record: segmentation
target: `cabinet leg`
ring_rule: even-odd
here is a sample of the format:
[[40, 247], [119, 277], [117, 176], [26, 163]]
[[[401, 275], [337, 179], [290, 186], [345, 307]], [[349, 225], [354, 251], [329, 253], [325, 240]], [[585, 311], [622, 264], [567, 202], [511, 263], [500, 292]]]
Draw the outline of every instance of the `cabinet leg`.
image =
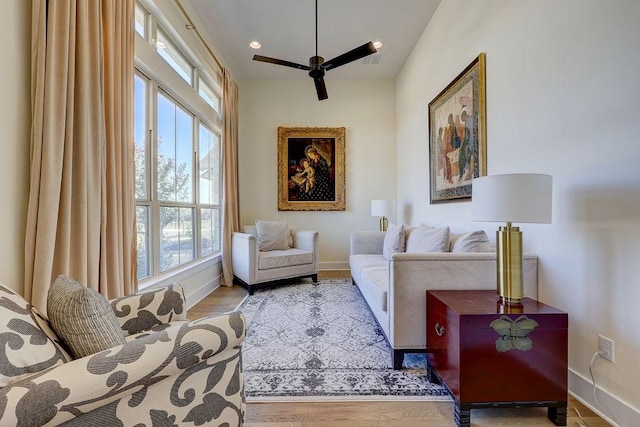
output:
[[470, 415], [471, 409], [467, 406], [456, 402], [454, 408], [454, 419], [458, 427], [470, 427], [471, 423], [470, 422]]
[[431, 383], [435, 384], [440, 385], [442, 384], [439, 377], [438, 377], [430, 363], [427, 362], [427, 380]]
[[566, 405], [561, 407], [547, 407], [548, 413], [548, 418], [557, 426], [567, 426], [567, 409]]

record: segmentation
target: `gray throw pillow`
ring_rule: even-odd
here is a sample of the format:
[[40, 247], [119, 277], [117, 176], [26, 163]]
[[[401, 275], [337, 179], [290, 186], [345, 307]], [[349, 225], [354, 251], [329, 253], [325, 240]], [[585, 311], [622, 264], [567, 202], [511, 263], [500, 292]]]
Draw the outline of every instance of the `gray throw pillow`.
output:
[[60, 275], [49, 289], [47, 303], [47, 312], [52, 327], [58, 336], [65, 344], [76, 359], [99, 352], [125, 343], [125, 336], [109, 303], [101, 294], [94, 290], [83, 286], [71, 278]]
[[287, 223], [278, 221], [262, 221], [258, 220], [256, 223], [257, 234], [260, 251], [285, 250], [289, 248], [289, 233]]

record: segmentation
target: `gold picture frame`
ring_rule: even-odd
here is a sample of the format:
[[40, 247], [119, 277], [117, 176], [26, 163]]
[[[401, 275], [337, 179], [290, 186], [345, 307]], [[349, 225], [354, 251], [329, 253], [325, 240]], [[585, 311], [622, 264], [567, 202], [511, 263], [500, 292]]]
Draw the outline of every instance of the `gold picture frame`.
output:
[[278, 127], [278, 211], [345, 211], [345, 128], [313, 127]]
[[480, 53], [478, 57], [469, 65], [442, 91], [429, 103], [430, 204], [471, 199], [473, 179], [485, 175], [487, 170], [486, 143], [486, 93], [485, 70], [485, 53]]

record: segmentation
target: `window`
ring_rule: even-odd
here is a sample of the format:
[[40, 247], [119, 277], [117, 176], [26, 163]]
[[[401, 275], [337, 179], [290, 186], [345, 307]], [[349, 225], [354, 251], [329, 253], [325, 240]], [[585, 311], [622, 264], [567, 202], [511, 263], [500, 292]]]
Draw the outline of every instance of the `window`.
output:
[[[195, 259], [195, 252], [193, 230], [194, 219], [193, 210], [193, 166], [192, 162], [193, 144], [193, 127], [194, 117], [179, 106], [165, 95], [159, 93], [157, 97], [157, 133], [156, 150], [157, 154], [155, 159], [157, 182], [156, 186], [158, 203], [160, 203], [159, 213], [160, 231], [160, 271], [164, 271]], [[190, 206], [183, 207], [185, 203]]]
[[[178, 43], [158, 28], [156, 18], [137, 4], [136, 11], [136, 31], [142, 35], [145, 31], [147, 43], [137, 44], [135, 48], [145, 50], [144, 55], [136, 53], [136, 72], [134, 84], [134, 123], [135, 179], [138, 279], [154, 278], [176, 269], [187, 268], [195, 261], [220, 253], [221, 164], [220, 89], [218, 85], [209, 85], [207, 81], [217, 82], [216, 75], [192, 66], [199, 61], [190, 60], [178, 47]], [[155, 56], [163, 60], [148, 60], [146, 64], [141, 59]], [[175, 73], [179, 74], [188, 86], [175, 77]], [[156, 39], [155, 47], [150, 40]]]
[[219, 136], [214, 133], [206, 127], [201, 125], [199, 131], [199, 197], [200, 205], [204, 207], [200, 209], [200, 245], [202, 254], [207, 255], [212, 253], [220, 248], [220, 239], [219, 228], [214, 225], [220, 223], [219, 210], [214, 209], [206, 206], [215, 206], [220, 205], [220, 190], [221, 186], [220, 177], [221, 166], [220, 162], [221, 150]]
[[147, 277], [151, 275], [150, 264], [150, 250], [149, 207], [150, 203], [149, 193], [148, 176], [147, 119], [146, 111], [148, 86], [148, 81], [137, 73], [134, 78], [134, 157], [135, 179], [136, 215], [137, 245], [137, 264], [138, 278]]
[[204, 80], [200, 79], [199, 84], [199, 94], [202, 99], [208, 104], [219, 114], [220, 112], [220, 102], [221, 104], [220, 98], [213, 90], [210, 85], [207, 84]]
[[146, 27], [147, 13], [140, 5], [136, 4], [135, 9], [135, 30], [139, 35], [146, 39]]
[[156, 49], [158, 53], [188, 84], [192, 85], [193, 81], [193, 67], [186, 58], [182, 55], [178, 49], [163, 32], [159, 30], [157, 33]]

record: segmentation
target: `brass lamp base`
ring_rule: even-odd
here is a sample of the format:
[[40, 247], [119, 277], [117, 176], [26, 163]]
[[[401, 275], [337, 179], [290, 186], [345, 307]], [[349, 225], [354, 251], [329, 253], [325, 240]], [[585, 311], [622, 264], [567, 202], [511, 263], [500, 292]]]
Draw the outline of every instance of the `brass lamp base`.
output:
[[387, 217], [383, 216], [380, 220], [380, 231], [387, 231], [388, 225], [388, 221]]
[[522, 253], [522, 232], [520, 232], [519, 227], [512, 227], [509, 221], [505, 227], [500, 227], [496, 233], [497, 253], [497, 292], [502, 302], [506, 305], [513, 307], [518, 305], [524, 296], [523, 283], [523, 275], [522, 266], [523, 262]]

